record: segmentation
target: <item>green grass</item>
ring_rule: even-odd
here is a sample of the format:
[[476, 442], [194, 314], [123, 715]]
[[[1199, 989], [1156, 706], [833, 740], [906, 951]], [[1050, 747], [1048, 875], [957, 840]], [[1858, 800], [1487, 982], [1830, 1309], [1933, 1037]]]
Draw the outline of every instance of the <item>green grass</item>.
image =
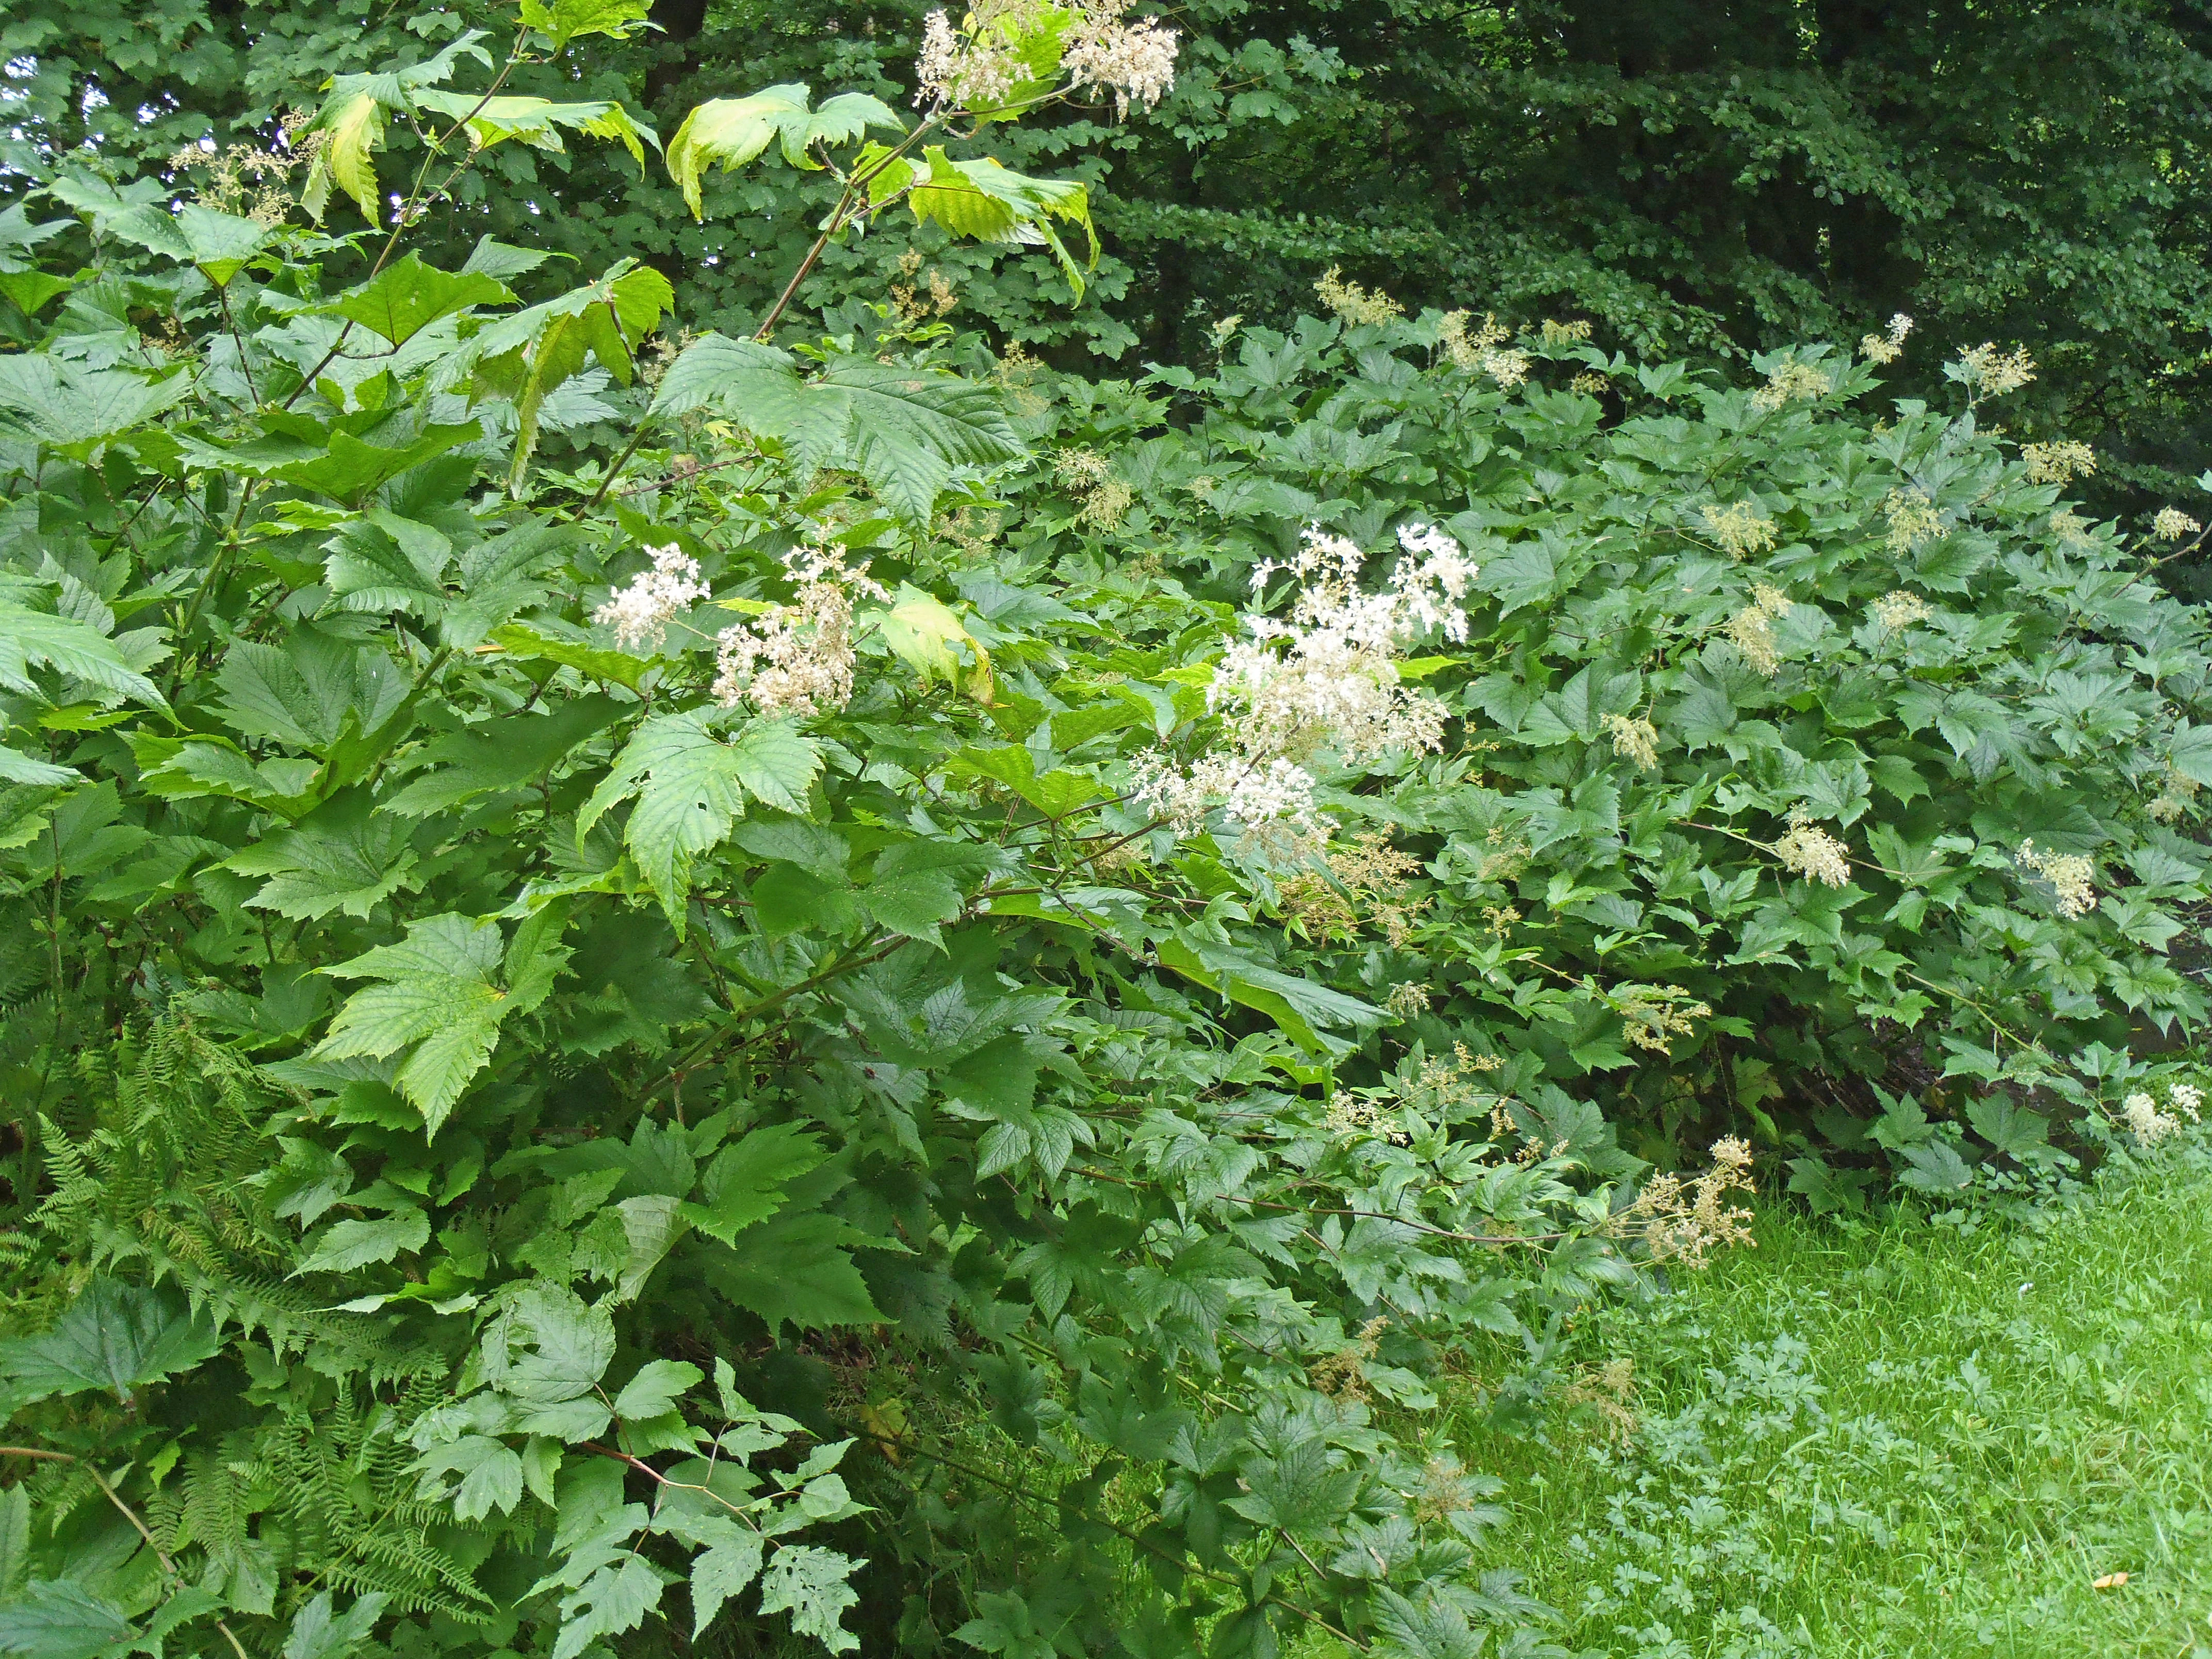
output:
[[[2181, 1151], [2135, 1176], [2106, 1181], [2094, 1203], [2045, 1215], [2032, 1228], [1993, 1224], [1967, 1233], [1911, 1220], [1846, 1230], [1777, 1211], [1759, 1218], [1757, 1249], [1736, 1254], [1647, 1307], [1596, 1315], [1572, 1334], [1573, 1364], [1634, 1360], [1633, 1431], [1621, 1437], [1591, 1407], [1553, 1407], [1528, 1438], [1502, 1438], [1472, 1383], [1449, 1410], [1451, 1439], [1474, 1468], [1504, 1477], [1507, 1519], [1491, 1535], [1483, 1564], [1527, 1571], [1523, 1589], [1562, 1613], [1557, 1639], [1573, 1652], [1632, 1659], [2003, 1656], [2041, 1659], [2077, 1655], [2212, 1658], [2212, 1158]], [[2127, 1583], [2099, 1591], [2094, 1581], [2121, 1571]]]

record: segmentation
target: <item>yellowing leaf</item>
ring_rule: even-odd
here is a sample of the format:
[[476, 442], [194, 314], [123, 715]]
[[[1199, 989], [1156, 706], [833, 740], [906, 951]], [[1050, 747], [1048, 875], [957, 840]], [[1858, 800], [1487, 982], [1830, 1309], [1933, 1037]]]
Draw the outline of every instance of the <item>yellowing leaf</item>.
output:
[[653, 129], [636, 122], [621, 103], [602, 100], [558, 103], [538, 97], [503, 95], [487, 99], [465, 93], [424, 91], [414, 94], [416, 104], [465, 121], [472, 149], [483, 149], [510, 139], [550, 153], [566, 153], [560, 130], [564, 127], [588, 135], [622, 142], [642, 170], [644, 144], [660, 145]]
[[918, 671], [926, 684], [941, 677], [946, 684], [963, 688], [963, 647], [973, 657], [973, 665], [964, 673], [964, 689], [979, 702], [988, 703], [992, 684], [988, 655], [953, 611], [934, 597], [908, 585], [902, 585], [891, 607], [881, 614], [877, 623], [893, 653]]
[[[925, 151], [930, 170], [925, 180], [914, 185], [908, 203], [919, 221], [937, 222], [953, 234], [988, 242], [1048, 246], [1053, 252], [1079, 299], [1084, 289], [1082, 270], [1096, 264], [1099, 247], [1088, 206], [1087, 186], [1075, 180], [1038, 179], [1014, 173], [990, 157], [955, 161], [940, 146]], [[1055, 219], [1079, 226], [1091, 240], [1088, 265], [1080, 269], [1050, 222]]]
[[904, 125], [887, 106], [868, 94], [842, 94], [826, 101], [818, 111], [809, 110], [810, 88], [803, 83], [782, 83], [742, 98], [711, 100], [692, 110], [668, 146], [666, 163], [696, 219], [703, 216], [700, 180], [710, 167], [719, 164], [726, 173], [750, 162], [779, 137], [785, 159], [794, 167], [814, 171], [822, 164], [809, 152], [811, 144], [847, 143], [872, 128], [902, 132]]
[[544, 0], [522, 0], [519, 19], [524, 26], [546, 34], [556, 49], [585, 34], [604, 34], [617, 40], [629, 39], [635, 25], [646, 20], [650, 9], [649, 0], [553, 0], [550, 5]]
[[386, 118], [384, 109], [373, 94], [365, 90], [354, 93], [325, 107], [315, 125], [326, 135], [324, 145], [315, 155], [303, 193], [303, 205], [318, 224], [321, 222], [333, 182], [353, 199], [371, 225], [379, 225], [378, 183], [370, 154], [384, 137]]

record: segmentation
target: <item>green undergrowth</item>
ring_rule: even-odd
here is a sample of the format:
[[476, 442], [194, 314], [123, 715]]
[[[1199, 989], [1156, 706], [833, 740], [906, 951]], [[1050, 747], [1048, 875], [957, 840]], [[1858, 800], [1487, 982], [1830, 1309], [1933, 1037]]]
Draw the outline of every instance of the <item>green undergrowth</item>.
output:
[[[1492, 1409], [1476, 1382], [1444, 1387], [1449, 1436], [1505, 1485], [1486, 1556], [1528, 1573], [1520, 1589], [1562, 1613], [1558, 1640], [1571, 1653], [1633, 1659], [1752, 1659], [1752, 1656], [2141, 1656], [2204, 1659], [2212, 1644], [2212, 1157], [2193, 1148], [2108, 1177], [2092, 1202], [2038, 1217], [2034, 1225], [1932, 1230], [1918, 1217], [1844, 1227], [1774, 1208], [1757, 1217], [1755, 1249], [1736, 1252], [1644, 1309], [1607, 1310], [1569, 1339], [1585, 1403], [1553, 1406], [1534, 1434], [1503, 1442], [1480, 1423]], [[1625, 1358], [1633, 1363], [1626, 1433], [1602, 1369]]]

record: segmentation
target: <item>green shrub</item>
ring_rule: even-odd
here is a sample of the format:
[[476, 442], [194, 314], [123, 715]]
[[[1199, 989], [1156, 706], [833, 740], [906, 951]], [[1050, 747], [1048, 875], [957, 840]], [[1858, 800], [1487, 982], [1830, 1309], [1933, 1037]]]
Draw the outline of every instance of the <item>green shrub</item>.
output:
[[1349, 828], [1392, 836], [1421, 866], [1382, 929], [1350, 930], [1277, 887], [1262, 899], [1306, 945], [1305, 969], [1381, 1001], [1412, 985], [1428, 1003], [1395, 1031], [1436, 1051], [1471, 1030], [1598, 1102], [1647, 1158], [1677, 1163], [1691, 1139], [1735, 1126], [1795, 1154], [1791, 1185], [1820, 1206], [1855, 1203], [1870, 1160], [1933, 1194], [2067, 1165], [2046, 1131], [2118, 1095], [2125, 1045], [2202, 1019], [2198, 787], [2212, 775], [2203, 622], [2160, 591], [2151, 568], [2201, 533], [2177, 508], [2134, 533], [2068, 511], [2062, 485], [2094, 459], [2076, 447], [2013, 448], [1985, 424], [2024, 363], [1970, 352], [1948, 366], [1959, 407], [1878, 409], [1879, 364], [1818, 347], [1761, 359], [1751, 389], [1609, 356], [1552, 324], [1515, 347], [1455, 317], [1389, 318], [1376, 296], [1335, 292], [1345, 319], [1233, 338], [1212, 376], [1161, 370], [1137, 387], [1069, 387], [1035, 422], [1062, 457], [1056, 482], [1032, 474], [1006, 533], [1031, 563], [1153, 573], [1152, 588], [1229, 602], [1312, 520], [1382, 550], [1410, 526], [1440, 526], [1478, 565], [1467, 640], [1432, 645], [1416, 671], [1457, 715], [1445, 756], [1402, 768], [1389, 788], [1328, 779], [1322, 796]]
[[[0, 1651], [605, 1653], [653, 1617], [744, 1642], [784, 1626], [832, 1650], [1276, 1652], [1293, 1629], [1388, 1654], [1539, 1651], [1510, 1571], [1472, 1574], [1484, 1480], [1425, 1425], [1430, 1371], [1474, 1333], [1543, 1349], [1569, 1310], [1737, 1236], [1750, 1145], [1823, 1203], [1863, 1181], [1869, 1136], [1948, 1192], [2049, 1174], [2051, 1118], [2095, 1138], [2136, 1071], [2116, 1045], [2197, 994], [2165, 957], [2203, 861], [2175, 830], [2212, 745], [2191, 723], [2203, 634], [2108, 531], [2051, 519], [2055, 492], [1972, 418], [1902, 410], [1877, 431], [1850, 411], [1874, 377], [1818, 352], [1776, 361], [1753, 392], [1630, 368], [1554, 331], [1518, 345], [1463, 317], [1252, 333], [1217, 377], [1044, 395], [1018, 361], [988, 372], [913, 295], [846, 309], [805, 352], [713, 335], [659, 345], [669, 290], [622, 264], [524, 307], [512, 287], [544, 263], [483, 240], [463, 269], [400, 252], [475, 155], [571, 137], [650, 142], [618, 108], [498, 94], [505, 73], [467, 36], [425, 64], [331, 85], [302, 138], [309, 229], [188, 202], [155, 180], [51, 187], [74, 218], [5, 220], [0, 756], [14, 1218], [0, 1402], [25, 1477], [0, 1499]], [[763, 92], [696, 111], [668, 146], [679, 182], [767, 146], [827, 168], [821, 249], [908, 208], [981, 241], [1044, 246], [1079, 280], [1080, 187], [948, 158], [924, 141], [1051, 90], [1072, 15], [997, 45], [1034, 73], [911, 125], [880, 103]], [[391, 203], [375, 172], [379, 132], [410, 124], [449, 155]], [[528, 15], [516, 53], [637, 21], [635, 9], [558, 5]], [[1538, 384], [1581, 365], [1634, 400]]]

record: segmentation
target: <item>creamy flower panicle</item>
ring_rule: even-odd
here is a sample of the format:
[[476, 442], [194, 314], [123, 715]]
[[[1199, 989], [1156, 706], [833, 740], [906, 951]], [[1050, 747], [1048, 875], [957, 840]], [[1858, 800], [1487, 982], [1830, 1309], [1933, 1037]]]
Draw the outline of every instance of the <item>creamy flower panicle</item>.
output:
[[1399, 301], [1380, 290], [1370, 291], [1358, 283], [1344, 279], [1340, 267], [1331, 265], [1314, 285], [1316, 295], [1331, 311], [1349, 325], [1381, 325], [1403, 316], [1403, 307]]
[[1086, 5], [1083, 17], [1070, 36], [1062, 65], [1079, 90], [1112, 94], [1118, 119], [1126, 119], [1133, 103], [1152, 111], [1173, 85], [1178, 36], [1153, 18], [1131, 23], [1122, 21], [1122, 4]]
[[2036, 380], [2036, 363], [2023, 348], [2002, 353], [1993, 342], [1961, 350], [1960, 362], [1968, 384], [1976, 396], [2002, 396]]
[[2122, 1103], [2121, 1121], [2141, 1144], [2147, 1147], [2155, 1146], [2179, 1133], [2182, 1127], [2179, 1119], [2172, 1115], [2160, 1111], [2153, 1097], [2147, 1092], [2136, 1091], [2126, 1096]]
[[1315, 801], [1316, 781], [1304, 768], [1279, 757], [1261, 762], [1235, 752], [1220, 751], [1200, 757], [1187, 772], [1161, 757], [1141, 757], [1133, 768], [1133, 800], [1185, 836], [1202, 832], [1211, 812], [1218, 809], [1242, 840], [1281, 861], [1294, 861], [1320, 849], [1328, 837]]
[[1654, 770], [1658, 764], [1657, 750], [1659, 733], [1649, 718], [1627, 716], [1613, 712], [1602, 715], [1601, 722], [1610, 736], [1614, 752], [1644, 771]]
[[1812, 880], [1838, 889], [1851, 879], [1848, 845], [1809, 821], [1802, 807], [1792, 808], [1788, 832], [1774, 844], [1773, 850], [1784, 866]]
[[595, 623], [613, 628], [619, 647], [633, 651], [648, 644], [657, 652], [665, 643], [669, 625], [711, 591], [701, 579], [700, 565], [673, 543], [646, 549], [654, 562], [592, 612]]
[[1888, 526], [1885, 543], [1889, 551], [1899, 556], [1908, 556], [1923, 544], [1946, 536], [1948, 530], [1940, 510], [1925, 490], [1914, 487], [1890, 491], [1881, 506]]
[[1445, 313], [1437, 322], [1439, 342], [1450, 362], [1463, 372], [1488, 374], [1503, 390], [1516, 386], [1526, 380], [1531, 360], [1528, 353], [1505, 346], [1511, 332], [1492, 315], [1486, 314], [1480, 325], [1469, 330], [1469, 313], [1462, 309]]
[[[1051, 8], [1042, 0], [987, 0], [966, 15], [964, 28], [956, 28], [941, 9], [924, 18], [922, 46], [915, 61], [915, 106], [987, 108], [1001, 106], [1030, 76], [1030, 67], [1016, 51], [1016, 44], [1048, 21]], [[1156, 18], [1127, 21], [1125, 0], [1089, 0], [1063, 36], [1060, 67], [1073, 91], [1112, 95], [1118, 119], [1126, 119], [1133, 105], [1151, 111], [1172, 87], [1179, 38]]]
[[1795, 402], [1819, 400], [1834, 390], [1834, 380], [1830, 373], [1814, 365], [1794, 361], [1779, 365], [1770, 372], [1766, 384], [1753, 394], [1753, 407], [1771, 413]]
[[2077, 476], [2093, 476], [2098, 468], [2094, 453], [2088, 445], [2075, 441], [2032, 442], [2021, 444], [2020, 453], [2030, 483], [2064, 484]]
[[1887, 335], [1868, 334], [1860, 342], [1860, 353], [1870, 362], [1879, 365], [1887, 365], [1896, 361], [1904, 354], [1905, 338], [1914, 325], [1911, 317], [1901, 312], [1893, 315], [1888, 323]]
[[2019, 866], [2042, 878], [2052, 886], [2056, 912], [2071, 921], [2087, 915], [2096, 908], [2096, 898], [2093, 884], [2094, 866], [2087, 856], [2039, 850], [2032, 838], [2023, 841], [2014, 856]]
[[1768, 583], [1754, 583], [1752, 604], [1736, 613], [1727, 626], [1726, 635], [1747, 665], [1763, 677], [1772, 678], [1779, 672], [1780, 661], [1772, 630], [1772, 623], [1787, 616], [1794, 605], [1788, 596]]
[[1876, 621], [1886, 630], [1895, 633], [1929, 619], [1933, 613], [1926, 600], [1906, 590], [1893, 590], [1874, 602], [1870, 607]]
[[763, 714], [807, 718], [843, 708], [851, 697], [856, 656], [852, 639], [853, 601], [856, 593], [886, 600], [885, 590], [866, 575], [866, 564], [848, 568], [842, 553], [824, 545], [802, 544], [785, 556], [786, 569], [799, 591], [793, 604], [774, 605], [747, 623], [733, 624], [718, 635], [717, 677], [711, 695], [726, 708], [749, 699]]
[[1778, 537], [1778, 526], [1753, 501], [1741, 501], [1724, 507], [1708, 506], [1703, 509], [1704, 520], [1717, 544], [1734, 560], [1740, 561], [1775, 548]]
[[1297, 584], [1290, 611], [1280, 617], [1255, 609], [1244, 618], [1249, 637], [1228, 647], [1206, 691], [1209, 708], [1225, 716], [1228, 745], [1184, 769], [1161, 757], [1141, 763], [1136, 772], [1137, 800], [1184, 833], [1195, 833], [1217, 806], [1245, 838], [1278, 856], [1291, 850], [1307, 855], [1326, 842], [1327, 827], [1314, 806], [1311, 762], [1325, 752], [1353, 767], [1370, 765], [1395, 752], [1433, 750], [1441, 742], [1446, 711], [1435, 698], [1401, 684], [1396, 659], [1409, 642], [1434, 631], [1456, 641], [1468, 637], [1462, 600], [1478, 572], [1457, 542], [1434, 526], [1408, 525], [1399, 532], [1401, 556], [1386, 589], [1367, 593], [1358, 586], [1365, 559], [1355, 544], [1310, 528], [1294, 559], [1262, 562], [1251, 578], [1255, 598], [1263, 597], [1271, 578], [1287, 572]]

